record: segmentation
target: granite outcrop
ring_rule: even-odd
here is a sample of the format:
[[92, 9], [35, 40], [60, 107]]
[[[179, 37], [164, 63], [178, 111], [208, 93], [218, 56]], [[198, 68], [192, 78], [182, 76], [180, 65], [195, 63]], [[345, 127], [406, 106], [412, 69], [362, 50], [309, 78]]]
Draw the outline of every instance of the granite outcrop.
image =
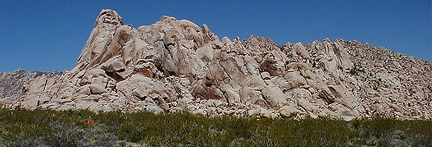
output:
[[223, 115], [276, 118], [281, 117], [325, 117], [342, 118], [347, 120], [378, 115], [406, 119], [432, 119], [432, 62], [393, 52], [383, 47], [378, 47], [353, 41], [335, 40], [313, 41], [309, 43], [287, 43], [283, 45], [277, 45], [270, 39], [253, 35], [243, 41], [238, 38], [230, 39], [226, 37], [220, 38], [211, 31], [207, 25], [199, 26], [188, 20], [178, 20], [172, 17], [164, 16], [154, 24], [136, 28], [125, 24], [121, 16], [114, 10], [105, 9], [100, 12], [95, 25], [73, 69], [53, 76], [42, 74], [24, 82], [19, 93], [9, 94], [9, 102], [3, 107], [32, 109], [37, 108], [60, 110], [86, 109], [98, 112], [119, 110], [127, 112], [145, 110], [156, 112], [172, 112], [187, 111], [197, 115], [212, 117]]

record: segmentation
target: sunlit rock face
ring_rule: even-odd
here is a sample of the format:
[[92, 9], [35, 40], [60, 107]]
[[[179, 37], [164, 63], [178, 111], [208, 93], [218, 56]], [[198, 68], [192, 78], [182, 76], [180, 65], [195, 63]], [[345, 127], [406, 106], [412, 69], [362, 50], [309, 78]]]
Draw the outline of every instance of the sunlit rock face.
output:
[[255, 36], [243, 40], [224, 37], [220, 39], [205, 24], [201, 27], [188, 20], [178, 20], [172, 17], [164, 16], [152, 25], [135, 28], [129, 25], [125, 25], [120, 15], [115, 10], [102, 10], [75, 66], [72, 70], [53, 76], [41, 75], [25, 83], [20, 94], [3, 106], [13, 108], [20, 107], [29, 109], [42, 108], [58, 110], [79, 109], [86, 109], [94, 111], [109, 111], [120, 110], [126, 112], [144, 110], [159, 112], [169, 112], [188, 111], [194, 114], [211, 117], [225, 115], [279, 118], [293, 116], [298, 118], [322, 116], [347, 119], [370, 117], [377, 115], [408, 119], [432, 119], [432, 63], [388, 50], [357, 42], [338, 39], [333, 42], [327, 39], [306, 44], [300, 43], [288, 43], [284, 45], [276, 45], [272, 40]]

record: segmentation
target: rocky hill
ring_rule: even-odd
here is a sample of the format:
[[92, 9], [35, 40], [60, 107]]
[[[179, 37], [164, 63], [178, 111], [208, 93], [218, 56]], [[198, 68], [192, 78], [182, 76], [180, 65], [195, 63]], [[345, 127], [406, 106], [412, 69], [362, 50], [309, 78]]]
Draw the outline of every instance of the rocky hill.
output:
[[74, 68], [57, 75], [49, 76], [43, 74], [24, 84], [20, 93], [7, 94], [6, 96], [15, 95], [5, 107], [14, 108], [19, 107], [31, 109], [36, 108], [44, 108], [58, 110], [88, 109], [94, 111], [111, 111], [116, 110], [127, 111], [148, 110], [156, 112], [169, 112], [188, 111], [194, 114], [211, 117], [219, 115], [249, 116], [256, 117], [274, 117], [295, 116], [301, 118], [306, 116], [317, 117], [321, 116], [338, 117], [348, 120], [357, 117], [370, 117], [377, 115], [408, 119], [432, 119], [432, 63], [388, 50], [383, 48], [357, 42], [338, 39], [333, 42], [327, 39], [306, 44], [300, 43], [289, 43], [279, 46], [269, 39], [255, 36], [242, 40], [236, 38], [232, 40], [226, 37], [219, 39], [205, 24], [201, 27], [187, 20], [178, 20], [172, 17], [164, 16], [154, 24], [135, 28], [124, 24], [122, 17], [113, 10], [102, 10], [97, 18], [96, 23]]
[[27, 82], [28, 82], [39, 76], [44, 75], [48, 77], [52, 77], [56, 75], [60, 75], [62, 73], [58, 72], [26, 72], [21, 69], [16, 70], [16, 71], [0, 73], [0, 106], [1, 106], [5, 103], [10, 103], [13, 101], [18, 99], [22, 94], [23, 85]]

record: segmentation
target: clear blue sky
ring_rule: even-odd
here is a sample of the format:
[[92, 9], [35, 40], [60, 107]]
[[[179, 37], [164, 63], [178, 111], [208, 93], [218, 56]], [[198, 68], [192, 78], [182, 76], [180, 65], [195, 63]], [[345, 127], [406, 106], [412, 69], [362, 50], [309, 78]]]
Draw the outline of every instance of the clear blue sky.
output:
[[297, 42], [308, 43], [314, 40], [321, 41], [325, 38], [329, 38], [333, 41], [338, 38], [346, 40], [356, 40], [362, 43], [367, 43], [377, 46], [384, 46], [394, 51], [430, 61], [432, 60], [431, 27], [431, 0], [328, 0], [319, 2], [306, 0], [292, 1], [287, 0], [275, 1], [213, 1], [209, 2], [184, 0], [180, 1], [125, 1], [121, 2], [109, 1], [82, 0], [50, 1], [36, 1], [0, 0], [0, 72], [15, 70], [19, 68], [28, 71], [60, 71], [72, 69], [94, 25], [95, 20], [101, 9], [108, 8], [116, 10], [123, 18], [126, 24], [131, 24], [136, 28], [142, 25], [149, 25], [159, 20], [162, 15], [174, 16], [178, 19], [187, 19], [199, 25], [207, 24], [213, 32], [221, 38], [227, 36], [232, 39], [237, 36], [243, 39], [247, 38], [252, 34], [272, 39], [278, 44], [284, 44], [288, 42]]

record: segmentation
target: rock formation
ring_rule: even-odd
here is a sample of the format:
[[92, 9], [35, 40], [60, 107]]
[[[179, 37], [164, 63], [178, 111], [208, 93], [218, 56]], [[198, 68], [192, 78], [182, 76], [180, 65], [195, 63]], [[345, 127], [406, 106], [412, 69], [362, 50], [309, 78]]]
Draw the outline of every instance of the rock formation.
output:
[[338, 39], [332, 43], [328, 38], [321, 41], [314, 41], [308, 44], [296, 43], [288, 43], [284, 45], [276, 45], [272, 40], [255, 36], [243, 40], [224, 37], [220, 40], [205, 24], [201, 27], [187, 20], [178, 20], [172, 17], [164, 16], [154, 24], [135, 28], [125, 24], [119, 14], [113, 10], [102, 10], [96, 20], [96, 24], [74, 68], [59, 75], [50, 77], [45, 75], [37, 77], [23, 86], [22, 94], [5, 107], [40, 108], [63, 110], [88, 109], [94, 111], [132, 111], [147, 110], [157, 112], [169, 112], [188, 111], [194, 114], [211, 117], [222, 115], [262, 117], [282, 117], [295, 116], [301, 118], [307, 116], [316, 117], [323, 116], [343, 118], [347, 120], [357, 117], [370, 117], [377, 115], [408, 119], [432, 119], [432, 63], [391, 51], [387, 49], [357, 42]]
[[48, 77], [51, 77], [62, 74], [58, 72], [26, 72], [21, 69], [16, 70], [16, 71], [0, 73], [0, 107], [7, 103], [12, 103], [10, 102], [17, 100], [20, 96], [21, 98], [23, 86], [25, 82], [28, 82], [39, 76], [44, 75]]

